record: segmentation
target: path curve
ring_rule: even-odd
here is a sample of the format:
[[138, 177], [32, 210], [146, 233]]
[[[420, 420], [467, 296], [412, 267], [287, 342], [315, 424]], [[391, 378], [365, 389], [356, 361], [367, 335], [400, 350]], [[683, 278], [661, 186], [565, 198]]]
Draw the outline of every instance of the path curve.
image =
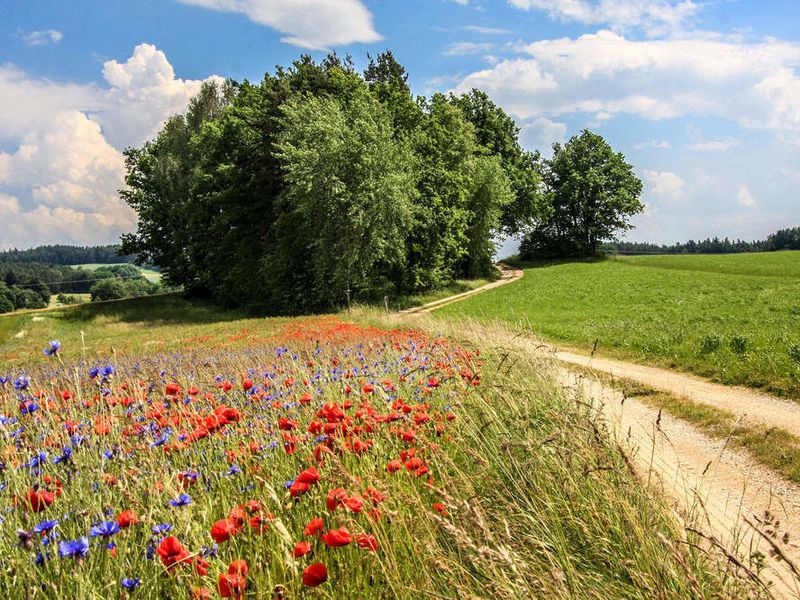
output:
[[498, 263], [496, 266], [500, 274], [500, 278], [494, 281], [475, 289], [421, 305], [400, 311], [401, 314], [417, 314], [428, 313], [449, 304], [459, 301], [463, 299], [516, 281], [524, 276], [524, 271], [509, 266], [503, 263]]

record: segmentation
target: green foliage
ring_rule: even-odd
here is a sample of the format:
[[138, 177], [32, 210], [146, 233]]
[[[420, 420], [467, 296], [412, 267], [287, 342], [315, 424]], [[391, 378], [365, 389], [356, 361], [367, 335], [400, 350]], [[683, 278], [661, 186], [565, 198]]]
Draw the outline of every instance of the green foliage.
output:
[[109, 278], [98, 282], [93, 285], [90, 291], [92, 301], [104, 301], [125, 298], [127, 290], [124, 280], [117, 278]]
[[521, 255], [528, 258], [567, 257], [587, 257], [597, 255], [601, 242], [615, 238], [618, 232], [630, 229], [629, 217], [643, 211], [643, 206], [639, 199], [643, 186], [621, 153], [615, 153], [611, 147], [600, 135], [584, 130], [581, 134], [573, 137], [563, 146], [555, 143], [553, 159], [544, 161], [543, 176], [549, 202], [549, 215], [540, 221], [531, 233], [526, 236], [520, 248]]
[[800, 293], [800, 251], [757, 254], [634, 257], [600, 261], [542, 264], [527, 269], [521, 281], [477, 295], [441, 309], [434, 314], [462, 318], [466, 316], [501, 319], [553, 340], [590, 352], [596, 342], [601, 353], [693, 372], [725, 383], [753, 386], [780, 395], [800, 398], [800, 371], [791, 350], [797, 346], [798, 316], [792, 313]]
[[278, 68], [257, 84], [228, 82], [224, 87], [206, 84], [185, 115], [170, 119], [154, 141], [126, 152], [127, 186], [121, 195], [139, 214], [138, 232], [123, 237], [122, 252], [136, 254], [138, 262], [161, 265], [167, 283], [233, 306], [247, 306], [279, 313], [320, 310], [356, 301], [424, 292], [459, 278], [488, 275], [498, 234], [525, 230], [540, 205], [535, 157], [520, 150], [515, 123], [484, 96], [413, 98], [407, 83], [408, 74], [389, 51], [371, 59], [363, 76], [355, 72], [351, 61], [332, 54], [319, 63], [304, 55], [288, 69]]
[[111, 245], [97, 246], [48, 245], [45, 245], [23, 250], [16, 249], [0, 251], [0, 263], [10, 262], [15, 263], [25, 263], [29, 262], [59, 265], [74, 265], [86, 263], [110, 263], [133, 262], [133, 256], [122, 256], [118, 254], [119, 246]]
[[14, 310], [14, 306], [12, 301], [7, 295], [0, 293], [0, 313], [5, 313], [10, 312]]
[[[276, 302], [302, 310], [342, 304], [352, 296], [363, 297], [404, 267], [403, 241], [411, 216], [411, 203], [415, 192], [411, 172], [412, 161], [408, 148], [394, 140], [389, 115], [379, 102], [362, 87], [357, 87], [347, 103], [331, 98], [308, 97], [284, 104], [283, 134], [277, 146], [286, 184], [280, 200], [280, 215], [277, 222], [275, 264], [289, 266], [273, 274], [277, 284], [272, 290], [287, 295], [276, 298]], [[291, 278], [301, 274], [307, 282], [308, 293], [292, 294]], [[308, 256], [293, 253], [294, 238], [298, 236], [306, 240]], [[296, 227], [282, 226], [290, 222]]]

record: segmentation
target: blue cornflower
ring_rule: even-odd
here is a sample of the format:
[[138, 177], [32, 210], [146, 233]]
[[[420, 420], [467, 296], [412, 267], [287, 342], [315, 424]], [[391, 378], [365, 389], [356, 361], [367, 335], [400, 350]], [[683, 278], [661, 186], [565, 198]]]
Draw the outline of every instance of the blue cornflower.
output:
[[114, 449], [110, 449], [103, 452], [102, 455], [104, 459], [109, 460], [113, 458], [114, 456]]
[[170, 504], [174, 507], [181, 507], [186, 506], [192, 503], [192, 498], [187, 494], [180, 494], [176, 500], [170, 500]]
[[46, 533], [53, 529], [54, 527], [58, 525], [59, 521], [57, 520], [45, 520], [33, 527], [33, 531], [36, 533]]
[[150, 528], [154, 534], [161, 535], [166, 533], [170, 531], [172, 527], [172, 525], [168, 523], [162, 523], [164, 524], [155, 525]]
[[226, 475], [232, 476], [241, 473], [241, 469], [237, 466], [236, 465], [232, 465]]
[[169, 431], [165, 431], [162, 435], [149, 444], [150, 448], [164, 445], [167, 441], [170, 435]]
[[96, 537], [101, 536], [106, 537], [110, 537], [118, 533], [120, 529], [118, 523], [114, 521], [106, 521], [90, 528], [90, 537]]
[[104, 376], [105, 377], [109, 377], [114, 375], [115, 374], [115, 370], [113, 366], [109, 365], [104, 367], [100, 370], [100, 374]]
[[73, 451], [70, 446], [65, 446], [62, 451], [62, 455], [54, 457], [53, 462], [55, 464], [59, 464], [59, 463], [68, 461], [72, 457]]
[[0, 384], [3, 385], [10, 381], [10, 377], [6, 376], [0, 376]]
[[48, 356], [51, 356], [57, 354], [61, 347], [61, 342], [57, 340], [53, 340], [49, 342], [49, 346], [43, 350], [43, 353]]
[[89, 542], [87, 537], [82, 537], [78, 539], [70, 541], [63, 541], [59, 543], [59, 548], [58, 552], [61, 557], [66, 557], [77, 558], [84, 557], [88, 554], [89, 548]]
[[126, 578], [121, 580], [121, 585], [122, 587], [129, 590], [134, 590], [139, 586], [141, 582], [139, 578]]
[[92, 379], [96, 378], [99, 374], [100, 373], [100, 369], [96, 367], [93, 367], [89, 372], [89, 377]]
[[29, 414], [35, 412], [40, 407], [35, 402], [31, 401], [25, 401], [20, 403], [20, 413], [23, 415]]
[[28, 377], [24, 376], [21, 376], [14, 380], [13, 384], [14, 388], [20, 391], [25, 390], [30, 385], [30, 381]]

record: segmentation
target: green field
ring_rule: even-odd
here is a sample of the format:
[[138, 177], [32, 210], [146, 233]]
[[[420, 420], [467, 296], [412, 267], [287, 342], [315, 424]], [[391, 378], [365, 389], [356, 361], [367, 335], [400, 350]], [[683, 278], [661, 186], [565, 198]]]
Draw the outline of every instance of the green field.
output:
[[[136, 265], [131, 265], [137, 267], [145, 278], [152, 282], [157, 283], [161, 281], [162, 276], [160, 272]], [[106, 267], [126, 265], [131, 263], [112, 263], [108, 264], [94, 263], [86, 263], [88, 264], [72, 265], [74, 269], [80, 268], [91, 271], [99, 268]]]
[[800, 251], [741, 255], [713, 256], [701, 255], [627, 257], [597, 262], [579, 262], [530, 266], [521, 281], [481, 294], [439, 310], [437, 316], [497, 319], [517, 325], [543, 337], [588, 352], [596, 345], [600, 353], [693, 372], [724, 383], [745, 385], [800, 399]]

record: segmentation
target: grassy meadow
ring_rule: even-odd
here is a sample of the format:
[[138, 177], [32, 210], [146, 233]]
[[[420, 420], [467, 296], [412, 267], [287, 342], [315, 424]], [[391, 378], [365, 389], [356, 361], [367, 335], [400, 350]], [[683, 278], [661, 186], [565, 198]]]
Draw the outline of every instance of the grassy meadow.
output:
[[[0, 317], [0, 424], [6, 469], [0, 489], [2, 568], [0, 584], [4, 597], [337, 598], [487, 598], [558, 597], [609, 598], [756, 597], [761, 591], [710, 549], [705, 549], [631, 472], [590, 406], [571, 399], [553, 380], [546, 365], [525, 355], [511, 357], [490, 338], [472, 338], [454, 324], [437, 323], [435, 332], [387, 326], [378, 310], [303, 319], [256, 319], [171, 295], [72, 307], [35, 314]], [[53, 338], [62, 342], [59, 351], [48, 357], [41, 352]]]
[[752, 254], [621, 257], [602, 261], [526, 265], [524, 279], [443, 308], [435, 314], [446, 317], [471, 317], [501, 320], [562, 344], [588, 352], [596, 346], [600, 353], [697, 373], [724, 383], [745, 385], [800, 399], [800, 251]]

